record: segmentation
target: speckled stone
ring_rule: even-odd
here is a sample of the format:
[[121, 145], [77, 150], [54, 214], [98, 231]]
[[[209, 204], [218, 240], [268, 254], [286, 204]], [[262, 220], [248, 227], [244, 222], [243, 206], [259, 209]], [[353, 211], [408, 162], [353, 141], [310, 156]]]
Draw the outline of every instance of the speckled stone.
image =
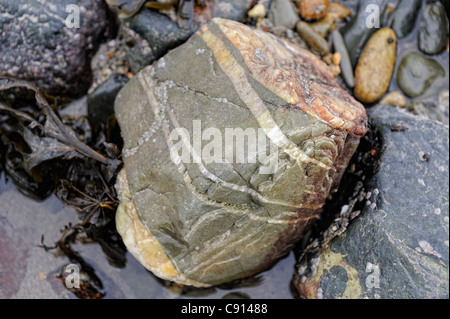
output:
[[[107, 28], [108, 20], [107, 8], [104, 2], [100, 0], [80, 0], [76, 1], [70, 0], [41, 1], [35, 0], [22, 0], [18, 1], [0, 0], [0, 73], [18, 77], [33, 82], [50, 94], [75, 96], [86, 92], [90, 84], [91, 79], [90, 68], [90, 59]], [[65, 22], [70, 13], [65, 11], [68, 4], [77, 4], [80, 9], [80, 28], [67, 28]]]

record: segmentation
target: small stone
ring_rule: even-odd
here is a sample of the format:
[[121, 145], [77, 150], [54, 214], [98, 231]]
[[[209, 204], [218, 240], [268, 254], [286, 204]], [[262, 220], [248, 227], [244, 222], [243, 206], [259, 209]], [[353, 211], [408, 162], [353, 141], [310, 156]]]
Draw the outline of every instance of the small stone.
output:
[[298, 0], [297, 4], [301, 17], [306, 20], [315, 20], [320, 19], [326, 16], [328, 7], [329, 5], [329, 1], [327, 0]]
[[310, 49], [315, 52], [322, 56], [326, 56], [326, 55], [330, 54], [330, 50], [328, 42], [323, 38], [309, 26], [309, 24], [303, 21], [299, 21], [296, 26], [296, 30], [305, 41]]
[[396, 59], [396, 39], [395, 32], [389, 28], [382, 28], [371, 37], [365, 47], [358, 61], [355, 71], [355, 81], [354, 96], [360, 101], [366, 103], [372, 103], [377, 101], [386, 91], [390, 83], [393, 72]]
[[293, 3], [289, 0], [272, 0], [268, 16], [269, 19], [275, 27], [279, 26], [283, 26], [287, 28], [293, 29], [296, 25], [299, 20], [299, 17], [297, 13], [297, 9]]
[[138, 12], [144, 4], [145, 0], [129, 0], [125, 1], [115, 0], [105, 0], [105, 1], [111, 10], [112, 11], [116, 14], [117, 14], [119, 18], [127, 18], [132, 16]]
[[424, 94], [437, 78], [445, 76], [445, 70], [439, 63], [432, 59], [424, 56], [418, 52], [410, 52], [403, 57], [398, 66], [396, 79], [398, 85], [405, 94], [410, 97], [417, 97]]
[[408, 106], [408, 111], [413, 114], [420, 116], [422, 116], [431, 120], [442, 122], [444, 122], [444, 119], [442, 115], [438, 110], [433, 107], [429, 107], [423, 103], [419, 101], [412, 101]]
[[418, 30], [418, 37], [419, 49], [424, 53], [432, 55], [440, 53], [444, 50], [448, 43], [448, 23], [444, 7], [438, 2], [426, 5], [422, 15]]
[[338, 65], [340, 65], [341, 61], [342, 58], [340, 53], [338, 52], [332, 54], [332, 60], [333, 64]]
[[97, 124], [102, 123], [106, 124], [109, 117], [114, 114], [114, 101], [116, 96], [119, 91], [128, 81], [128, 77], [124, 75], [120, 74], [113, 74], [92, 93], [88, 95], [88, 115], [91, 122]]
[[334, 49], [336, 52], [340, 53], [341, 59], [340, 65], [342, 77], [343, 77], [345, 82], [349, 88], [353, 88], [355, 84], [354, 79], [354, 75], [352, 66], [348, 52], [344, 41], [341, 34], [337, 29], [331, 32], [331, 37]]
[[248, 12], [248, 16], [254, 18], [264, 18], [266, 15], [266, 8], [264, 4], [258, 3]]
[[379, 103], [382, 104], [386, 104], [394, 106], [405, 107], [407, 104], [407, 100], [405, 96], [399, 91], [392, 91], [394, 92], [390, 92], [383, 97], [380, 101]]
[[329, 4], [326, 16], [319, 20], [311, 22], [310, 25], [313, 29], [323, 37], [327, 38], [328, 34], [337, 28], [337, 26], [340, 22], [351, 14], [351, 11], [343, 5], [337, 2], [331, 2]]

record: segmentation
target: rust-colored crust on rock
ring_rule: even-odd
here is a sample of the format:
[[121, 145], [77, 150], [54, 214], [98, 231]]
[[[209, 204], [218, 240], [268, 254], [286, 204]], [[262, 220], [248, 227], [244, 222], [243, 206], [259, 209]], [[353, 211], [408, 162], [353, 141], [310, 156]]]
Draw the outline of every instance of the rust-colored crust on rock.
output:
[[[331, 72], [324, 62], [308, 51], [298, 47], [284, 40], [278, 39], [270, 34], [259, 30], [254, 30], [243, 24], [228, 20], [216, 18], [212, 20], [220, 29], [225, 36], [240, 52], [253, 77], [259, 82], [290, 104], [298, 107], [305, 112], [335, 128], [360, 136], [364, 135], [367, 131], [367, 116], [363, 105], [358, 102], [349, 94], [338, 86]], [[210, 25], [203, 25], [200, 32], [207, 32]]]

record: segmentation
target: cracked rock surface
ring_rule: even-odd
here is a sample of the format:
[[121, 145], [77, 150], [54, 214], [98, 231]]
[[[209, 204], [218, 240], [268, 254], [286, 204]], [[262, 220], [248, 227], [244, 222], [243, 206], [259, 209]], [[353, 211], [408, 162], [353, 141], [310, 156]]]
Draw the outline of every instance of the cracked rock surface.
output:
[[[119, 232], [128, 248], [141, 263], [158, 276], [188, 285], [209, 286], [249, 276], [267, 268], [286, 255], [318, 216], [328, 194], [337, 187], [350, 158], [367, 128], [365, 109], [337, 85], [327, 66], [312, 54], [267, 34], [229, 20], [215, 19], [204, 26], [186, 43], [138, 73], [119, 93], [115, 102], [115, 110], [124, 140], [124, 168], [119, 179], [118, 188], [122, 200], [116, 216]], [[234, 149], [232, 158], [226, 156], [235, 143], [227, 143], [226, 136], [231, 128], [236, 140], [248, 133], [247, 149]], [[241, 161], [238, 157], [254, 154], [249, 147], [265, 142], [259, 150], [255, 161]], [[270, 168], [270, 172], [262, 173], [260, 168]], [[220, 140], [218, 149], [210, 146]], [[253, 131], [258, 142], [249, 137]]]

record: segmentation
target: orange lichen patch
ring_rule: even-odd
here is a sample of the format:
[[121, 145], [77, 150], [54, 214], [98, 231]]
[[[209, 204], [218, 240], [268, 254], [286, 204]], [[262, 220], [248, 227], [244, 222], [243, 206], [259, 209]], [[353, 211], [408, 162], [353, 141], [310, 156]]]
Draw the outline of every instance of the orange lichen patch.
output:
[[327, 0], [301, 0], [297, 2], [297, 4], [301, 17], [307, 20], [311, 20], [323, 18], [327, 13], [327, 10], [329, 5], [329, 1]]
[[[310, 52], [300, 48], [284, 40], [278, 39], [267, 33], [258, 30], [254, 30], [242, 24], [233, 21], [215, 18], [214, 21], [226, 37], [237, 49], [241, 54], [252, 75], [256, 80], [290, 104], [298, 107], [305, 112], [325, 122], [332, 127], [362, 136], [367, 132], [367, 117], [364, 107], [350, 95], [339, 87], [327, 65]], [[208, 29], [206, 25], [204, 31]]]

